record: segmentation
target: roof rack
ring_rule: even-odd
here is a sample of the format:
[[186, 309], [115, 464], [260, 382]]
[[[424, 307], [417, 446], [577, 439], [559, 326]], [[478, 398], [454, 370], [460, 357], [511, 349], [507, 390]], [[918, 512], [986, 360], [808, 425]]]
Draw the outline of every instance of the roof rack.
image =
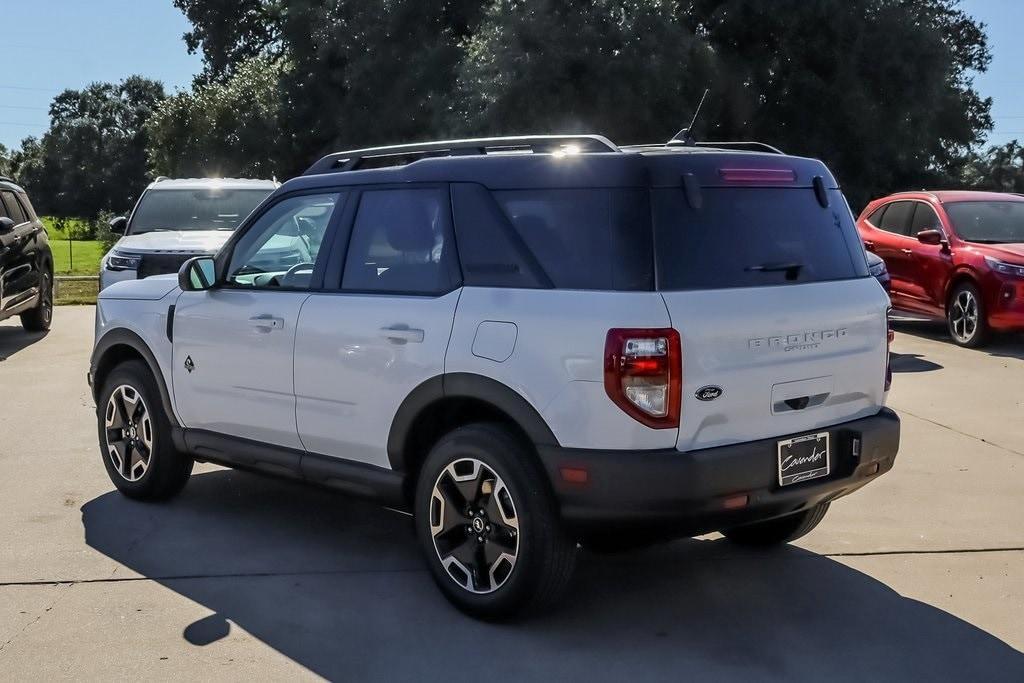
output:
[[0, 182], [8, 182], [13, 184], [17, 184], [15, 180], [13, 178], [6, 176], [0, 175]]
[[423, 158], [511, 153], [552, 153], [571, 149], [575, 153], [620, 152], [619, 147], [601, 135], [582, 134], [578, 135], [535, 135], [447, 140], [367, 148], [338, 152], [326, 155], [305, 171], [304, 176], [355, 170], [359, 168], [372, 168], [401, 165]]

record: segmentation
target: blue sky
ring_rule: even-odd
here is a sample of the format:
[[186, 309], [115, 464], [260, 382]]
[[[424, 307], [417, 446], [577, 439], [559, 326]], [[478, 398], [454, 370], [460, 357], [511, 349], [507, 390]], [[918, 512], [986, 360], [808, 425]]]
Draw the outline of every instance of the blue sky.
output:
[[[48, 126], [48, 102], [64, 88], [79, 88], [93, 81], [117, 81], [135, 72], [162, 81], [169, 91], [187, 87], [201, 66], [199, 57], [188, 54], [181, 37], [189, 25], [170, 0], [1, 0], [4, 29], [4, 58], [0, 76], [0, 143], [12, 148], [25, 136], [42, 134]], [[1020, 0], [963, 0], [963, 8], [986, 24], [994, 59], [988, 73], [978, 76], [976, 83], [982, 95], [994, 97], [995, 128], [989, 141], [1000, 144], [1014, 138], [1024, 139], [1024, 16], [1024, 3]]]

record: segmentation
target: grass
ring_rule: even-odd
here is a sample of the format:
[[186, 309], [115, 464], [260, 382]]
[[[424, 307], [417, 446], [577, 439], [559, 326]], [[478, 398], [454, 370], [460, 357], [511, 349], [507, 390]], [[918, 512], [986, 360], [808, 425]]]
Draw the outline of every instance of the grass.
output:
[[99, 264], [104, 252], [102, 243], [96, 240], [80, 241], [56, 240], [51, 235], [50, 246], [54, 260], [54, 271], [56, 275], [97, 275], [99, 271]]
[[82, 281], [60, 282], [56, 283], [56, 287], [54, 305], [70, 305], [95, 304], [98, 291], [98, 280]]

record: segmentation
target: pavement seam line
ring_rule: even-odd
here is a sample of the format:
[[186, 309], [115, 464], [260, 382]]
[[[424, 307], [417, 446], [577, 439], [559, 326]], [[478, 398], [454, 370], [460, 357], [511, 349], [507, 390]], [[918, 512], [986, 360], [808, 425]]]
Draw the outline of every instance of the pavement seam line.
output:
[[[311, 571], [251, 572], [216, 574], [199, 574], [87, 579], [16, 581], [0, 582], [0, 588], [18, 587], [129, 583], [134, 582], [253, 578], [268, 578], [272, 577], [346, 575], [381, 573], [421, 573], [427, 570], [420, 568], [404, 568], [400, 569], [333, 570]], [[974, 554], [985, 553], [1024, 552], [1024, 546], [1012, 547], [942, 549], [932, 550], [899, 550], [825, 553], [796, 556], [782, 559], [799, 559], [827, 557], [862, 557], [908, 555]], [[714, 560], [736, 558], [710, 558]]]
[[921, 416], [901, 408], [897, 409], [898, 414], [905, 414], [915, 418], [945, 429], [966, 437], [1007, 452], [1020, 456], [1024, 456], [1024, 453], [1000, 444], [988, 440], [982, 437], [966, 432], [960, 430], [929, 418]]

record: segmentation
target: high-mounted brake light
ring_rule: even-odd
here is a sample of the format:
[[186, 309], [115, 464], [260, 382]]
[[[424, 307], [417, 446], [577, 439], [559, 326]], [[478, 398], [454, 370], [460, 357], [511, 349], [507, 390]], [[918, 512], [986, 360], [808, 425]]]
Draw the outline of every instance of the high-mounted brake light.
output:
[[606, 391], [611, 400], [632, 417], [646, 426], [658, 429], [678, 428], [680, 418], [682, 371], [682, 362], [680, 338], [676, 329], [611, 329], [606, 336], [604, 381]]
[[719, 173], [723, 181], [731, 183], [791, 183], [796, 181], [796, 173], [791, 169], [769, 168], [720, 168]]

